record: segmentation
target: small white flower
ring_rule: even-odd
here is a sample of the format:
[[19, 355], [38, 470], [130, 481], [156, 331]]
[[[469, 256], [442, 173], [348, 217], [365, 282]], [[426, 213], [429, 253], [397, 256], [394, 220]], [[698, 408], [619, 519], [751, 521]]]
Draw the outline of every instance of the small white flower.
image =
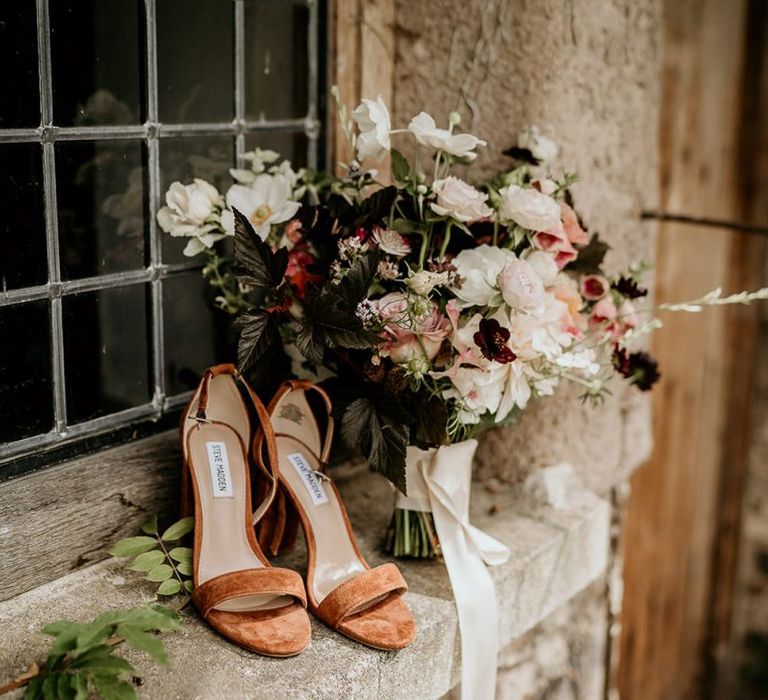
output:
[[438, 129], [432, 115], [422, 112], [413, 118], [409, 124], [408, 129], [416, 137], [417, 141], [423, 145], [431, 147], [459, 158], [474, 160], [477, 155], [473, 150], [479, 146], [487, 146], [486, 142], [470, 134], [453, 134], [449, 129]]
[[274, 151], [267, 149], [256, 148], [252, 151], [244, 153], [241, 157], [242, 160], [251, 162], [251, 166], [250, 170], [244, 169], [230, 169], [230, 173], [233, 178], [240, 183], [249, 185], [253, 183], [257, 175], [265, 172], [268, 165], [275, 162], [280, 158], [280, 154]]
[[425, 270], [421, 270], [414, 273], [408, 278], [407, 283], [408, 287], [415, 293], [422, 296], [427, 296], [437, 285], [445, 285], [448, 281], [448, 272], [437, 273]]
[[382, 280], [397, 280], [400, 276], [400, 272], [397, 263], [390, 260], [380, 260], [377, 270], [377, 273]]
[[391, 125], [389, 112], [381, 94], [375, 100], [363, 99], [361, 104], [352, 112], [352, 117], [357, 124], [360, 131], [357, 143], [357, 156], [360, 161], [370, 157], [379, 160], [391, 147], [390, 137]]
[[191, 238], [184, 250], [184, 255], [191, 257], [203, 251], [225, 236], [220, 230], [218, 212], [223, 203], [220, 193], [209, 183], [201, 179], [195, 179], [192, 184], [184, 186], [179, 182], [173, 182], [166, 194], [166, 205], [157, 212], [157, 222], [165, 232], [177, 237], [184, 236]]
[[451, 288], [459, 301], [460, 307], [499, 305], [502, 301], [498, 283], [499, 275], [510, 260], [517, 259], [512, 251], [484, 244], [476, 248], [466, 249], [460, 252], [452, 262], [461, 281], [460, 286]]
[[522, 188], [516, 185], [511, 185], [500, 190], [501, 200], [500, 215], [502, 219], [513, 221], [522, 227], [534, 231], [546, 231], [555, 227], [560, 223], [560, 205], [551, 197], [531, 188]]
[[488, 196], [460, 179], [452, 176], [433, 182], [432, 189], [436, 196], [436, 202], [430, 204], [433, 211], [442, 216], [450, 216], [461, 222], [466, 223], [489, 217], [494, 213], [485, 203]]
[[228, 190], [226, 198], [228, 209], [224, 211], [221, 218], [223, 227], [230, 235], [234, 235], [234, 216], [231, 209], [236, 208], [250, 220], [256, 233], [262, 240], [266, 239], [272, 225], [282, 223], [292, 218], [302, 205], [291, 200], [292, 193], [290, 183], [281, 175], [271, 175], [262, 173], [256, 177], [251, 187], [240, 185], [234, 185]]
[[531, 153], [540, 163], [544, 164], [549, 163], [557, 157], [559, 149], [556, 143], [543, 135], [537, 126], [532, 125], [519, 132], [517, 144], [520, 148], [528, 149]]
[[504, 300], [510, 308], [532, 314], [539, 314], [543, 309], [545, 291], [543, 282], [532, 266], [526, 261], [519, 259], [511, 259], [499, 275], [498, 282]]
[[398, 257], [403, 257], [407, 255], [411, 252], [411, 247], [407, 240], [395, 230], [379, 228], [374, 229], [373, 235], [373, 239], [381, 250], [386, 253]]

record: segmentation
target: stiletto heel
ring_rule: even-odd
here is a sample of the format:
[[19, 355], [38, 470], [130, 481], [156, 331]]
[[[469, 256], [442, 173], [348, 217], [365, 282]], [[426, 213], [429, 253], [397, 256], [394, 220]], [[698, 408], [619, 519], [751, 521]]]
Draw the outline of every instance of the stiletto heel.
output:
[[[415, 625], [409, 609], [401, 597], [407, 590], [407, 585], [396, 565], [391, 562], [371, 569], [358, 549], [347, 514], [338, 490], [325, 472], [329, 457], [333, 433], [332, 405], [329, 396], [319, 387], [309, 382], [295, 380], [283, 384], [270, 404], [269, 411], [276, 442], [280, 487], [295, 509], [304, 532], [308, 552], [307, 595], [310, 610], [333, 629], [361, 643], [384, 650], [402, 649], [411, 643], [415, 635]], [[266, 434], [258, 431], [254, 443], [254, 455], [263, 467], [265, 463]], [[317, 421], [324, 423], [324, 438]]]
[[[182, 510], [188, 510], [192, 501], [195, 516], [192, 602], [209, 625], [229, 640], [247, 649], [269, 656], [292, 656], [301, 652], [310, 641], [311, 627], [306, 610], [306, 594], [302, 578], [294, 571], [270, 567], [254, 535], [253, 527], [268, 508], [276, 491], [276, 449], [268, 414], [252, 390], [231, 365], [219, 365], [206, 370], [196, 392], [184, 413], [181, 431], [184, 466], [182, 481]], [[249, 397], [259, 421], [266, 457], [259, 462], [267, 483], [266, 493], [256, 512], [252, 512], [249, 450], [251, 432], [249, 414], [236, 382]]]

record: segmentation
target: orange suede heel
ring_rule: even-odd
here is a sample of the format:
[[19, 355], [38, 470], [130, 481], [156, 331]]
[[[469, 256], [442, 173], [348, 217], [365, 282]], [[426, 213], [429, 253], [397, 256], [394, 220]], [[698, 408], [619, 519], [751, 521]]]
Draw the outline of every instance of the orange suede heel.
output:
[[[319, 387], [309, 382], [294, 380], [281, 386], [268, 408], [276, 441], [280, 487], [287, 504], [280, 509], [280, 501], [265, 522], [270, 524], [260, 532], [262, 544], [266, 541], [272, 552], [291, 542], [292, 537], [289, 507], [293, 509], [303, 529], [308, 551], [308, 565], [306, 585], [309, 608], [318, 618], [337, 631], [359, 642], [378, 649], [395, 650], [408, 646], [415, 637], [415, 624], [409, 609], [401, 597], [407, 590], [407, 585], [396, 565], [391, 562], [371, 569], [359, 551], [341, 496], [332, 481], [325, 473], [333, 436], [332, 406], [328, 395]], [[254, 453], [256, 459], [264, 468], [267, 435], [260, 430], [255, 437]], [[314, 409], [308, 398], [311, 393], [316, 400]], [[324, 437], [320, 432], [319, 421], [325, 424]]]
[[[284, 657], [299, 654], [310, 643], [311, 627], [306, 610], [306, 591], [300, 575], [294, 571], [271, 567], [258, 545], [253, 528], [270, 505], [277, 488], [277, 453], [268, 413], [253, 391], [231, 365], [219, 365], [206, 370], [199, 386], [182, 417], [181, 437], [184, 460], [182, 484], [182, 508], [195, 516], [192, 601], [203, 619], [222, 636], [244, 648], [267, 656]], [[249, 414], [238, 387], [238, 382], [249, 397], [258, 418], [266, 457], [260, 463], [266, 485], [261, 502], [256, 512], [252, 512], [249, 450], [251, 431]]]

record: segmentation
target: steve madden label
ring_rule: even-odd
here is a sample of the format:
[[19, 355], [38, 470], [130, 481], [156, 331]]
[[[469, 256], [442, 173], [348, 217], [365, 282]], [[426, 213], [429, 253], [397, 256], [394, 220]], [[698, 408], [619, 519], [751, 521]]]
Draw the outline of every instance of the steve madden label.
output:
[[233, 497], [231, 472], [227, 454], [226, 445], [224, 442], [206, 442], [214, 498], [228, 498]]
[[317, 476], [305, 458], [301, 453], [291, 453], [286, 456], [300, 477], [309, 494], [313, 504], [316, 506], [328, 503], [328, 497], [321, 481]]

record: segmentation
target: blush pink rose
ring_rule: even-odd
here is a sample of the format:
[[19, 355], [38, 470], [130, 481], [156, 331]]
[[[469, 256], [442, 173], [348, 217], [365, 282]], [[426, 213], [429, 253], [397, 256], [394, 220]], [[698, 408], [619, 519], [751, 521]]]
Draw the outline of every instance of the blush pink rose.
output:
[[409, 316], [407, 299], [403, 293], [393, 292], [373, 302], [385, 326], [386, 340], [386, 348], [392, 361], [398, 364], [405, 363], [417, 357], [425, 357], [429, 360], [433, 360], [451, 329], [450, 323], [440, 311], [438, 306], [432, 302], [430, 310], [416, 322]]
[[524, 260], [516, 258], [509, 260], [499, 275], [497, 282], [504, 300], [511, 308], [530, 313], [538, 313], [542, 308], [544, 303], [545, 291], [543, 282], [541, 278], [530, 264]]

